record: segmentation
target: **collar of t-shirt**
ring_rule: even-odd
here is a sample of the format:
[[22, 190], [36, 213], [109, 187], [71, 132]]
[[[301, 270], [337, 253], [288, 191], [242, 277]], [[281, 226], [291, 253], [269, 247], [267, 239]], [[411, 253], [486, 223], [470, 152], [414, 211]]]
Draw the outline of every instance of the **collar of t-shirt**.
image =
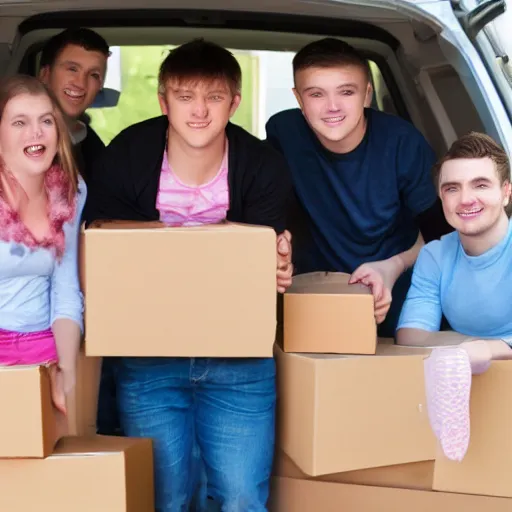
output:
[[76, 145], [82, 142], [86, 139], [87, 133], [87, 126], [81, 121], [77, 121], [74, 128], [76, 128], [72, 131], [70, 131], [70, 135], [73, 145]]

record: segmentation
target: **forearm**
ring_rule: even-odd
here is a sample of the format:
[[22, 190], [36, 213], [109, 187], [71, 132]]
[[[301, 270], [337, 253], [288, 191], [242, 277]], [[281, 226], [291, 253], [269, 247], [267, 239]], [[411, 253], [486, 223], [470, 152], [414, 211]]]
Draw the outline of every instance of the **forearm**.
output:
[[79, 325], [71, 319], [61, 318], [55, 320], [52, 326], [52, 330], [54, 335], [59, 361], [59, 366], [64, 370], [68, 371], [76, 368], [77, 362], [81, 339], [81, 330]]
[[475, 339], [459, 333], [451, 331], [436, 331], [432, 332], [421, 329], [409, 328], [402, 328], [397, 331], [396, 338], [398, 345], [417, 346], [440, 346], [457, 345], [470, 340]]
[[397, 255], [403, 262], [404, 271], [412, 267], [416, 261], [420, 252], [421, 248], [425, 245], [423, 238], [420, 232], [414, 245], [409, 249]]

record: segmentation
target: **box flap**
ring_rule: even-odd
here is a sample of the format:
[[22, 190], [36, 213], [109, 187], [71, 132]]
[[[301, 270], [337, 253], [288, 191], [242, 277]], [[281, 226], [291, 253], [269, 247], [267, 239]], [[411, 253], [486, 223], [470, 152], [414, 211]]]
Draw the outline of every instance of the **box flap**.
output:
[[129, 438], [114, 436], [104, 436], [98, 435], [89, 437], [68, 436], [59, 440], [53, 452], [53, 456], [91, 455], [97, 455], [100, 453], [121, 453], [140, 443], [140, 439], [136, 438]]
[[151, 231], [155, 230], [159, 233], [164, 232], [196, 233], [200, 232], [223, 233], [262, 231], [275, 233], [273, 229], [269, 227], [226, 222], [196, 226], [179, 227], [175, 226], [168, 226], [159, 221], [136, 221], [114, 220], [99, 220], [92, 223], [85, 231], [86, 236], [91, 233], [119, 231], [123, 232], [130, 231], [135, 231], [139, 232], [143, 230]]
[[292, 284], [286, 293], [289, 294], [342, 294], [365, 295], [371, 295], [371, 290], [366, 286], [359, 283], [349, 284], [350, 275], [345, 273], [327, 272], [314, 272], [306, 274], [301, 274], [294, 276]]

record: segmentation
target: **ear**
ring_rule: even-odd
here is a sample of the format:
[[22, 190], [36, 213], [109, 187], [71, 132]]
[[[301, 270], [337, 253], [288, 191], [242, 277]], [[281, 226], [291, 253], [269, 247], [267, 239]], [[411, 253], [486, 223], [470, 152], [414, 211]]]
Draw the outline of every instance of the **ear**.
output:
[[512, 189], [512, 185], [510, 181], [506, 181], [503, 185], [504, 191], [504, 195], [503, 206], [506, 207], [509, 205], [511, 197]]
[[230, 108], [229, 116], [230, 118], [234, 115], [238, 108], [241, 102], [241, 95], [242, 94], [238, 93], [233, 96], [232, 102]]
[[39, 80], [46, 84], [48, 83], [50, 71], [50, 66], [47, 65], [47, 66], [42, 67], [39, 72]]
[[298, 103], [301, 110], [303, 110], [303, 103], [301, 98], [296, 88], [293, 88], [292, 91]]
[[158, 92], [158, 99], [162, 114], [168, 116], [168, 112], [169, 112], [167, 101], [164, 94], [160, 92]]
[[364, 106], [365, 108], [369, 108], [370, 107], [372, 103], [373, 93], [374, 92], [373, 89], [372, 85], [369, 81], [367, 87], [367, 88], [365, 96]]

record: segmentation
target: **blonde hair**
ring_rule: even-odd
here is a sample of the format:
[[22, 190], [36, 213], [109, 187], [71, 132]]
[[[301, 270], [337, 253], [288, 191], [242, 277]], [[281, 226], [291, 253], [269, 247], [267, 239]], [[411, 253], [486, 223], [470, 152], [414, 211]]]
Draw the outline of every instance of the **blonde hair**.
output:
[[[38, 96], [42, 95], [48, 97], [52, 103], [54, 120], [56, 124], [58, 141], [57, 146], [57, 152], [53, 164], [59, 166], [62, 170], [67, 181], [69, 194], [68, 200], [72, 202], [77, 192], [78, 186], [78, 168], [74, 157], [72, 144], [67, 125], [62, 111], [53, 95], [41, 81], [34, 77], [26, 75], [16, 75], [3, 79], [0, 83], [0, 123], [6, 106], [11, 99], [23, 94], [28, 94], [32, 96]], [[0, 171], [4, 170], [2, 164]]]

